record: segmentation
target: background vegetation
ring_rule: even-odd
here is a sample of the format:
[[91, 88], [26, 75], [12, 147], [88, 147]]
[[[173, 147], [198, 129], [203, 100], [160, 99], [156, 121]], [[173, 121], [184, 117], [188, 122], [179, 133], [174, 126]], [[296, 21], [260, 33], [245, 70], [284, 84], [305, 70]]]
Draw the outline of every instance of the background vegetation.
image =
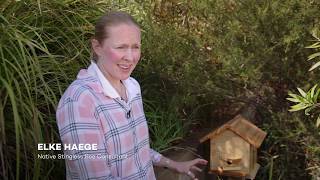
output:
[[305, 60], [315, 50], [304, 48], [313, 43], [312, 31], [319, 29], [320, 2], [311, 0], [288, 0], [284, 1], [270, 0], [261, 1], [249, 0], [209, 0], [189, 1], [185, 0], [123, 1], [54, 0], [50, 1], [31, 0], [11, 1], [7, 0], [0, 3], [0, 52], [1, 59], [0, 72], [0, 179], [51, 179], [64, 178], [64, 161], [41, 160], [37, 158], [37, 143], [59, 142], [55, 117], [55, 108], [62, 93], [75, 77], [79, 69], [86, 67], [90, 61], [90, 51], [89, 40], [93, 32], [93, 23], [104, 12], [111, 9], [120, 9], [131, 13], [141, 24], [143, 31], [143, 57], [133, 75], [142, 84], [145, 110], [148, 118], [153, 147], [160, 151], [177, 142], [195, 127], [200, 127], [222, 119], [227, 120], [243, 105], [250, 102], [258, 106], [259, 126], [269, 133], [261, 149], [259, 162], [262, 166], [256, 179], [315, 179], [320, 176], [320, 135], [314, 120], [310, 120], [301, 113], [292, 114], [288, 112], [289, 104], [286, 100], [288, 92], [299, 87], [306, 90], [318, 83], [319, 75], [317, 69], [307, 74], [312, 63]]

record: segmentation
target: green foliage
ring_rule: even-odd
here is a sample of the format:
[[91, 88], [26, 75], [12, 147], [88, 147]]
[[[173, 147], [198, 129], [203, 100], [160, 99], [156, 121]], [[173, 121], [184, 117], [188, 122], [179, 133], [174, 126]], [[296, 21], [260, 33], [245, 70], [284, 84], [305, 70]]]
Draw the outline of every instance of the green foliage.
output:
[[297, 104], [290, 107], [292, 108], [288, 110], [292, 112], [297, 111], [305, 109], [305, 115], [310, 115], [309, 112], [314, 109], [318, 106], [318, 98], [320, 91], [320, 89], [316, 90], [317, 85], [314, 85], [308, 92], [304, 92], [302, 89], [298, 88], [297, 88], [301, 95], [300, 95], [289, 93], [289, 96], [291, 96], [291, 98], [287, 98], [289, 101], [297, 103]]
[[[319, 107], [318, 98], [320, 90], [320, 89], [316, 90], [317, 85], [314, 85], [308, 92], [304, 92], [301, 88], [297, 88], [299, 92], [302, 95], [298, 95], [293, 93], [288, 93], [290, 94], [288, 95], [292, 97], [286, 99], [290, 101], [298, 104], [291, 106], [291, 109], [288, 111], [295, 112], [293, 111], [305, 110], [305, 115], [310, 115], [311, 110], [315, 110], [312, 112], [313, 116], [317, 115], [318, 116], [316, 120], [316, 127], [320, 127], [320, 117], [319, 112], [316, 111], [320, 108]], [[320, 40], [317, 36], [315, 31], [312, 36], [316, 39], [316, 42], [309, 46], [307, 46], [307, 48], [312, 49], [320, 49]], [[319, 58], [320, 54], [320, 52], [316, 52], [308, 56], [308, 61], [314, 59]], [[320, 61], [311, 66], [312, 67], [308, 70], [311, 71], [315, 69], [320, 65]]]
[[146, 116], [148, 120], [149, 129], [151, 137], [152, 137], [151, 142], [151, 146], [155, 149], [160, 152], [165, 150], [165, 149], [169, 147], [167, 146], [183, 138], [184, 132], [183, 124], [182, 120], [180, 120], [176, 113], [172, 112], [169, 111], [165, 112], [164, 111], [159, 109], [152, 104], [155, 104], [148, 101], [144, 101], [144, 107], [146, 112]]
[[[303, 50], [308, 38], [308, 29], [312, 29], [314, 23], [311, 19], [319, 14], [316, 10], [317, 4], [311, 4], [307, 1], [263, 1], [259, 3], [252, 1], [243, 1], [239, 2], [233, 1], [181, 1], [177, 2], [167, 1], [161, 1], [161, 3], [155, 3], [154, 7], [145, 4], [147, 9], [155, 9], [154, 14], [150, 15], [152, 22], [145, 33], [143, 43], [145, 47], [142, 62], [137, 75], [144, 79], [143, 83], [147, 84], [149, 89], [154, 86], [154, 90], [149, 90], [150, 96], [159, 96], [160, 101], [164, 99], [166, 103], [173, 96], [180, 99], [181, 104], [195, 104], [195, 106], [184, 105], [181, 109], [188, 109], [189, 112], [197, 106], [202, 104], [225, 101], [234, 101], [247, 99], [249, 94], [262, 97], [267, 92], [257, 87], [286, 85], [293, 82], [302, 83], [308, 80], [302, 70], [296, 70], [307, 66], [307, 64], [298, 60], [307, 55]], [[161, 87], [149, 77], [159, 78], [161, 82]], [[162, 98], [167, 96], [160, 92], [168, 92], [168, 98]], [[279, 96], [284, 96], [285, 92], [280, 92]], [[149, 93], [145, 93], [148, 98]], [[298, 24], [303, 24], [303, 27]], [[308, 9], [308, 11], [301, 10]]]
[[[320, 39], [317, 34], [317, 31], [314, 31], [313, 34], [313, 36], [316, 41], [315, 43], [311, 45], [306, 47], [307, 48], [311, 49], [315, 49], [319, 51], [320, 49]], [[319, 59], [320, 55], [320, 52], [315, 52], [317, 53], [314, 53], [308, 56], [308, 61], [310, 60]], [[320, 61], [319, 61], [313, 65], [309, 70], [310, 71], [311, 71], [315, 69], [319, 66], [320, 66]]]
[[318, 165], [320, 154], [320, 149], [319, 134], [317, 134], [317, 130], [312, 122], [308, 122], [304, 117], [296, 113], [292, 114], [286, 111], [275, 113], [270, 110], [265, 109], [261, 109], [262, 118], [268, 119], [268, 123], [263, 124], [263, 128], [268, 134], [263, 145], [262, 150], [259, 155], [261, 164], [263, 164], [262, 168], [258, 171], [257, 179], [316, 179], [320, 174], [320, 169]]
[[[250, 0], [238, 1], [231, 0], [193, 1], [182, 0], [176, 1], [169, 0], [151, 1], [93, 1], [81, 0], [77, 1], [63, 0], [44, 1], [26, 0], [22, 1], [6, 1], [0, 5], [0, 54], [1, 58], [0, 73], [0, 130], [1, 135], [0, 148], [0, 160], [5, 164], [1, 170], [0, 175], [9, 179], [19, 178], [34, 179], [56, 179], [64, 176], [64, 161], [44, 161], [36, 158], [36, 144], [40, 142], [58, 142], [57, 128], [55, 122], [55, 107], [64, 90], [75, 77], [80, 68], [84, 67], [89, 63], [90, 53], [89, 40], [93, 32], [93, 22], [105, 11], [111, 9], [119, 9], [131, 12], [142, 26], [142, 58], [133, 75], [142, 85], [145, 110], [148, 119], [153, 148], [163, 150], [187, 134], [190, 123], [198, 119], [211, 121], [216, 115], [211, 111], [218, 112], [227, 105], [226, 117], [231, 110], [229, 104], [248, 102], [252, 99], [262, 99], [261, 108], [270, 111], [262, 119], [262, 125], [268, 133], [267, 143], [262, 148], [263, 153], [261, 179], [279, 178], [286, 179], [309, 177], [308, 173], [315, 174], [312, 168], [320, 165], [317, 135], [305, 119], [296, 116], [292, 117], [283, 113], [289, 107], [285, 100], [289, 88], [300, 87], [300, 95], [291, 93], [289, 99], [298, 105], [291, 110], [303, 110], [312, 117], [315, 113], [320, 89], [315, 86], [306, 92], [302, 90], [312, 86], [310, 82], [320, 78], [319, 74], [311, 72], [309, 76], [304, 75], [309, 65], [305, 59], [310, 53], [304, 48], [309, 44], [310, 32], [319, 24], [320, 10], [320, 2], [311, 0], [261, 1]], [[299, 166], [292, 163], [296, 154], [303, 160]], [[316, 42], [308, 48], [318, 48], [320, 43]], [[314, 53], [309, 59], [318, 59], [318, 54]]]
[[[281, 129], [286, 129], [285, 133], [280, 132], [278, 121], [287, 117], [277, 118], [278, 114], [288, 109], [288, 105], [285, 99], [289, 88], [304, 85], [310, 86], [309, 82], [320, 78], [318, 73], [308, 77], [305, 72], [309, 65], [304, 59], [309, 55], [305, 48], [310, 42], [310, 32], [318, 25], [320, 14], [318, 10], [320, 6], [319, 2], [306, 0], [268, 1], [256, 1], [250, 0], [240, 1], [224, 0], [204, 1], [157, 1], [155, 5], [151, 27], [145, 34], [145, 50], [141, 68], [137, 73], [145, 87], [145, 97], [149, 99], [158, 99], [159, 107], [166, 109], [167, 104], [173, 102], [182, 119], [186, 118], [196, 110], [197, 119], [206, 119], [211, 120], [215, 118], [210, 111], [215, 108], [220, 109], [222, 104], [232, 104], [236, 102], [246, 102], [250, 99], [262, 99], [263, 109], [272, 109], [274, 118], [268, 131], [270, 139], [275, 142], [283, 139], [288, 134], [295, 134], [295, 127], [282, 125]], [[320, 164], [313, 151], [305, 154], [303, 149], [298, 151], [304, 160], [300, 166], [290, 163], [295, 160], [294, 154], [286, 158], [287, 151], [282, 151], [278, 144], [270, 142], [265, 149], [274, 147], [276, 155], [268, 156], [268, 163], [262, 163], [264, 169], [269, 169], [260, 175], [261, 179], [275, 178], [286, 179], [297, 179], [310, 178], [309, 174], [315, 174], [316, 170], [310, 172], [305, 170]], [[310, 103], [316, 101], [313, 93], [313, 100], [307, 99], [308, 108], [307, 113], [312, 110]], [[264, 116], [262, 125], [270, 124], [270, 117]], [[313, 131], [307, 136], [316, 141], [317, 133]], [[308, 138], [301, 141], [307, 146], [312, 143]], [[283, 141], [284, 145], [291, 147], [292, 141]], [[278, 166], [277, 154], [284, 161]], [[273, 171], [269, 164], [273, 160]], [[204, 103], [212, 107], [203, 107]], [[154, 7], [147, 6], [148, 10]], [[181, 113], [182, 109], [187, 115]], [[283, 170], [281, 173], [275, 169]], [[273, 134], [274, 130], [279, 134]]]
[[[317, 85], [316, 83], [310, 90], [306, 92], [301, 89], [302, 88], [297, 88], [300, 94], [300, 95], [288, 92], [290, 97], [286, 99], [297, 104], [294, 105], [290, 107], [289, 111], [293, 112], [303, 110], [305, 111], [305, 115], [310, 116], [310, 114], [312, 118], [316, 119], [316, 124], [315, 122], [316, 127], [320, 127], [320, 119], [319, 104], [318, 100], [319, 98], [320, 88], [319, 87], [316, 91]], [[320, 46], [320, 40], [317, 35], [316, 36], [317, 31], [313, 31], [313, 36], [316, 40], [316, 42], [311, 45], [307, 46], [306, 48], [319, 50]], [[312, 173], [314, 178], [320, 176], [320, 169], [316, 167], [315, 169], [314, 166], [310, 166], [313, 168], [306, 168], [309, 169], [314, 169]], [[318, 146], [312, 146], [310, 147], [310, 151], [315, 152], [310, 155], [313, 156], [313, 154], [317, 154], [316, 158], [317, 157], [319, 157], [319, 143]], [[316, 52], [308, 56], [308, 61], [311, 60], [318, 59], [320, 55], [320, 52]], [[312, 65], [312, 66], [309, 70], [309, 71], [313, 71], [314, 70], [318, 67], [320, 66], [320, 61], [319, 61]], [[316, 163], [317, 164], [318, 163], [318, 159], [317, 158]]]

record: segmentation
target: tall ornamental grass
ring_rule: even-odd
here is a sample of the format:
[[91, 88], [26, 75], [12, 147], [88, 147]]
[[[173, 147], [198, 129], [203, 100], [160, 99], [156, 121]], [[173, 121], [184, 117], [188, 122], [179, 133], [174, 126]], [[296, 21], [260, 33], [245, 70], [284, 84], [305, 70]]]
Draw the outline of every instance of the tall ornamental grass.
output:
[[93, 29], [92, 21], [105, 10], [108, 4], [103, 2], [53, 1], [28, 1], [6, 1], [0, 5], [0, 57], [1, 61], [0, 72], [0, 162], [0, 179], [47, 179], [53, 177], [64, 177], [64, 160], [42, 160], [37, 158], [37, 143], [59, 143], [55, 117], [55, 108], [60, 97], [66, 87], [75, 76], [76, 72], [87, 63], [90, 52], [88, 41]]

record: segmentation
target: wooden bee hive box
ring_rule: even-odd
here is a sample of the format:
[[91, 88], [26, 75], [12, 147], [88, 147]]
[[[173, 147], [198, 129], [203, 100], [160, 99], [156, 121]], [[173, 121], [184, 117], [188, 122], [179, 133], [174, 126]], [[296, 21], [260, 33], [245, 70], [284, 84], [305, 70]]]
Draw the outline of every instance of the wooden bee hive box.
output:
[[257, 150], [266, 136], [266, 133], [247, 120], [241, 115], [237, 115], [237, 116], [217, 129], [211, 132], [199, 140], [202, 143], [210, 139], [210, 165], [209, 172], [212, 173], [228, 176], [243, 177], [245, 178], [254, 179], [258, 170], [260, 166], [257, 162]]

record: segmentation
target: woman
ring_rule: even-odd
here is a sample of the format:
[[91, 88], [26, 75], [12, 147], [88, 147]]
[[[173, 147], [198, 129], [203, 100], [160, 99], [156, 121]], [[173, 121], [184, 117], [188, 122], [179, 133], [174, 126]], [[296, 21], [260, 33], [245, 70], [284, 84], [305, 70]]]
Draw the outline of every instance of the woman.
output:
[[61, 138], [62, 144], [96, 144], [96, 150], [64, 150], [66, 157], [76, 157], [74, 158], [66, 158], [67, 179], [146, 179], [150, 180], [155, 179], [153, 165], [164, 167], [189, 175], [192, 179], [196, 179], [193, 172], [202, 170], [195, 165], [200, 164], [206, 165], [207, 161], [202, 159], [196, 159], [191, 161], [181, 162], [177, 162], [167, 158], [150, 148], [149, 139], [148, 128], [144, 113], [139, 83], [134, 79], [130, 75], [139, 61], [141, 52], [141, 32], [139, 26], [131, 16], [124, 12], [111, 12], [101, 17], [98, 21], [95, 27], [95, 34], [91, 42], [93, 53], [93, 60], [88, 68], [80, 70], [76, 80], [71, 84], [65, 92], [60, 101], [57, 110], [57, 121]]

